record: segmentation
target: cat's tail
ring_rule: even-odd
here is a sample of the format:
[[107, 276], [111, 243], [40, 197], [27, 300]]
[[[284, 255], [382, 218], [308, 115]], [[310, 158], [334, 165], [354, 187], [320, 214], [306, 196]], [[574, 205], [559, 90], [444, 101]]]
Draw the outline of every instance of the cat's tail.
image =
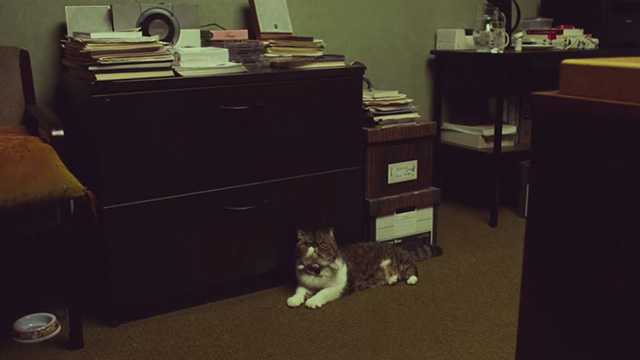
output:
[[426, 244], [422, 244], [419, 246], [417, 246], [409, 250], [409, 251], [416, 261], [420, 261], [428, 259], [434, 257], [439, 256], [443, 254], [443, 250], [440, 246], [436, 245]]

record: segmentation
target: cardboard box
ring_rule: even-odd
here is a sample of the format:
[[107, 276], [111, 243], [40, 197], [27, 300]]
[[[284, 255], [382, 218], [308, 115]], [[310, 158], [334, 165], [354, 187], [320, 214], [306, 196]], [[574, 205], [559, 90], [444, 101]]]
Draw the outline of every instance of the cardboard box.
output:
[[366, 199], [373, 199], [415, 191], [429, 188], [432, 184], [433, 171], [432, 167], [433, 157], [433, 149], [438, 127], [433, 121], [410, 126], [404, 126], [386, 129], [364, 128], [365, 139], [367, 143], [365, 168], [366, 184]]
[[368, 220], [367, 241], [388, 242], [409, 248], [425, 244], [436, 245], [437, 225], [437, 207], [440, 202], [440, 189], [433, 187], [427, 189], [375, 199], [367, 200]]

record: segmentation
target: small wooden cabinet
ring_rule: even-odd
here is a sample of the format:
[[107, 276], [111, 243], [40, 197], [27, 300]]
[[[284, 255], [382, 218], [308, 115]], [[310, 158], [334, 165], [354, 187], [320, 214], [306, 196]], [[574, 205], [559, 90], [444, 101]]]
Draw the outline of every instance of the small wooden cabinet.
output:
[[[297, 228], [313, 229], [334, 226], [340, 244], [362, 241], [363, 145], [361, 133], [363, 67], [350, 66], [344, 68], [305, 70], [264, 70], [252, 73], [199, 78], [178, 78], [90, 83], [69, 76], [64, 79], [66, 113], [63, 117], [73, 156], [70, 167], [97, 196], [99, 208], [99, 255], [105, 263], [104, 288], [108, 321], [117, 323], [240, 293], [266, 286], [262, 278], [276, 279], [271, 284], [281, 283], [291, 274]], [[244, 283], [256, 285], [233, 291]]]
[[[432, 185], [434, 142], [436, 138], [437, 127], [435, 122], [426, 122], [411, 126], [404, 126], [386, 129], [370, 128], [363, 128], [366, 144], [366, 198], [371, 199], [401, 194], [409, 192], [427, 189]], [[393, 175], [395, 170], [404, 172], [399, 175]]]
[[436, 244], [437, 210], [440, 200], [440, 190], [432, 186], [433, 168], [433, 149], [437, 131], [436, 122], [422, 122], [416, 125], [394, 127], [385, 129], [377, 128], [362, 128], [366, 144], [365, 151], [365, 195], [366, 239], [370, 241], [388, 242], [411, 248], [425, 244]]

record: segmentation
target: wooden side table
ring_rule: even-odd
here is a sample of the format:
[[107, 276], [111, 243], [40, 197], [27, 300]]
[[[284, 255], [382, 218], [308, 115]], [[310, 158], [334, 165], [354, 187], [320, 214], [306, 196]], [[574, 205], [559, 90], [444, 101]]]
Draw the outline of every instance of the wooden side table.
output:
[[[438, 137], [440, 133], [440, 126], [443, 121], [443, 102], [446, 95], [463, 89], [501, 99], [510, 94], [524, 94], [536, 91], [554, 90], [558, 88], [559, 68], [561, 61], [568, 58], [611, 57], [640, 55], [640, 49], [602, 49], [600, 50], [551, 51], [526, 51], [518, 53], [509, 51], [502, 54], [480, 53], [473, 51], [432, 51], [434, 63], [433, 119], [438, 123]], [[489, 225], [496, 228], [498, 224], [498, 211], [500, 199], [500, 168], [502, 153], [528, 152], [528, 146], [501, 147], [502, 139], [502, 127], [503, 101], [496, 101], [493, 121], [496, 135], [493, 149], [477, 149], [460, 147], [458, 145], [436, 142], [435, 183], [439, 187], [439, 175], [444, 164], [439, 163], [439, 153], [453, 147], [487, 154], [490, 172], [486, 175], [491, 177], [492, 183]]]

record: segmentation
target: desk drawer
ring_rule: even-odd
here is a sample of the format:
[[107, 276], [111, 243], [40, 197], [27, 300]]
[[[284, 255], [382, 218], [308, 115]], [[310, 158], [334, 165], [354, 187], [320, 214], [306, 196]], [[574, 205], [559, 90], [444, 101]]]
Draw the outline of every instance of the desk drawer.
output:
[[[358, 134], [361, 120], [361, 79], [355, 78], [262, 84], [258, 85], [215, 88], [199, 92], [199, 103], [207, 103], [206, 107], [199, 110], [209, 121], [197, 121], [198, 129], [191, 130], [195, 181], [204, 189], [308, 174], [361, 165], [361, 145]], [[211, 166], [211, 157], [215, 157], [215, 166]]]
[[103, 210], [103, 222], [109, 268], [112, 322], [121, 322], [191, 306], [199, 301], [201, 289], [248, 279], [281, 268], [283, 260], [283, 206], [278, 185], [268, 184], [146, 202], [132, 205], [110, 207]]
[[195, 228], [198, 233], [199, 257], [196, 281], [198, 287], [211, 294], [227, 285], [236, 286], [235, 282], [241, 281], [275, 272], [279, 273], [283, 280], [293, 273], [295, 254], [296, 232], [297, 228], [314, 229], [334, 227], [342, 244], [361, 241], [361, 192], [353, 190], [362, 189], [360, 168], [265, 184], [247, 186], [236, 189], [222, 191], [210, 198], [201, 198]]
[[297, 228], [316, 229], [329, 226], [335, 227], [341, 243], [360, 242], [362, 191], [361, 178], [361, 170], [358, 168], [289, 180], [240, 187], [234, 189], [208, 192], [103, 209], [103, 220], [110, 280], [108, 297], [111, 303], [112, 322], [125, 321], [190, 306], [201, 301], [204, 295], [215, 298], [226, 297], [230, 289], [270, 274], [284, 281], [287, 274], [292, 274]]
[[96, 129], [99, 144], [100, 190], [101, 199], [105, 205], [110, 205], [203, 190], [207, 190], [357, 166], [362, 159], [359, 133], [361, 118], [361, 81], [359, 77], [266, 83], [261, 84], [125, 94], [94, 98], [101, 112], [95, 116], [99, 119]]

